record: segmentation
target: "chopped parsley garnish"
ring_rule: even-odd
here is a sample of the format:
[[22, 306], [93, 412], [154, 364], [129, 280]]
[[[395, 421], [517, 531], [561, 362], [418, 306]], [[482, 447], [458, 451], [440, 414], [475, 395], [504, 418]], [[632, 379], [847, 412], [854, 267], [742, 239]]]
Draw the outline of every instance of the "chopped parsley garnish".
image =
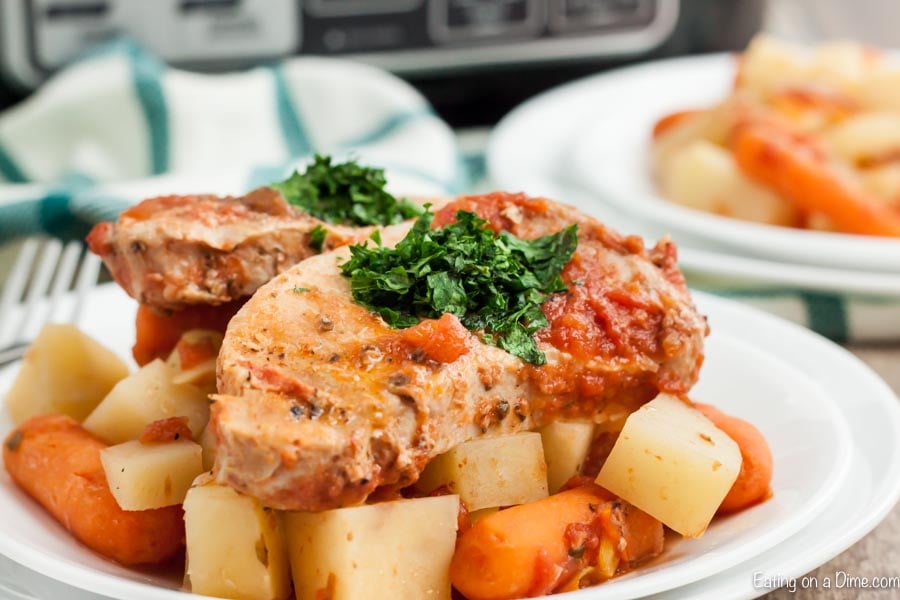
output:
[[569, 261], [577, 245], [577, 225], [572, 225], [554, 234], [531, 240], [523, 240], [504, 231], [497, 234], [486, 226], [487, 222], [471, 212], [459, 211], [455, 222], [441, 228], [431, 229], [434, 214], [429, 211], [420, 216], [407, 236], [394, 247], [350, 245], [351, 258], [341, 265], [342, 273], [349, 278], [353, 297], [356, 302], [379, 314], [391, 327], [400, 328], [414, 325], [424, 318], [438, 318], [446, 312], [456, 315], [467, 329], [481, 333], [484, 342], [499, 347], [531, 364], [542, 365], [547, 359], [537, 346], [534, 333], [549, 324], [539, 306], [552, 294], [567, 291], [559, 273]]
[[327, 229], [317, 224], [310, 232], [310, 247], [311, 247], [318, 252], [322, 252], [323, 245], [328, 233]]
[[305, 293], [309, 291], [309, 288], [297, 286], [295, 286], [292, 291], [297, 294], [300, 294]]
[[331, 157], [316, 155], [313, 162], [302, 174], [296, 171], [284, 181], [274, 183], [270, 186], [279, 190], [287, 201], [319, 219], [331, 223], [362, 226], [395, 224], [421, 214], [421, 208], [405, 199], [399, 200], [385, 190], [386, 181], [383, 170], [359, 165], [354, 161], [332, 165]]

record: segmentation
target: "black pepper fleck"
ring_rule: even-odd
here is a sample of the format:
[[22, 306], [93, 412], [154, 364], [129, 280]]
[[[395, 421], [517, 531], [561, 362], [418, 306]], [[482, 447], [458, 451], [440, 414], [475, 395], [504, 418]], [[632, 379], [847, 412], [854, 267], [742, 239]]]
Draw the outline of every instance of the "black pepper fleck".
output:
[[21, 430], [17, 430], [8, 437], [5, 444], [7, 449], [11, 452], [15, 452], [19, 447], [23, 439], [23, 434]]
[[519, 418], [520, 422], [525, 420], [526, 416], [522, 411], [521, 403], [516, 403], [515, 407], [514, 408], [514, 414]]
[[399, 387], [404, 386], [409, 383], [409, 378], [406, 374], [400, 373], [395, 373], [389, 377], [388, 381], [391, 386]]
[[300, 418], [302, 417], [304, 413], [303, 408], [297, 405], [295, 405], [291, 407], [290, 411], [292, 415], [296, 418]]
[[509, 412], [509, 402], [505, 400], [500, 400], [495, 408], [495, 414], [498, 421], [502, 421], [506, 417]]

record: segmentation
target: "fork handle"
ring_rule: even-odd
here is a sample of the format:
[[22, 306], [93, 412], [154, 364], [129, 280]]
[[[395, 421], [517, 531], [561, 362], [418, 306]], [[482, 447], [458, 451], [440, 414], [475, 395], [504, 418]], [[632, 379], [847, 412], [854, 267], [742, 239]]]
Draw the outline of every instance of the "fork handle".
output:
[[4, 367], [22, 358], [30, 344], [26, 343], [19, 343], [0, 349], [0, 368]]

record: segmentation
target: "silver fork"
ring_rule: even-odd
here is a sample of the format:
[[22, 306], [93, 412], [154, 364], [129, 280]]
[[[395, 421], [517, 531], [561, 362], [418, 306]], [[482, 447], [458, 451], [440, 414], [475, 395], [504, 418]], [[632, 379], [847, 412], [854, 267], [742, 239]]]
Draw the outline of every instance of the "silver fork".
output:
[[[82, 242], [72, 241], [65, 245], [57, 239], [29, 238], [23, 244], [12, 270], [5, 282], [0, 300], [0, 368], [22, 357], [31, 340], [42, 325], [51, 322], [62, 322], [77, 323], [83, 310], [85, 298], [90, 290], [96, 286], [101, 264], [100, 258], [88, 251]], [[74, 287], [74, 302], [68, 310], [64, 310], [63, 295]]]

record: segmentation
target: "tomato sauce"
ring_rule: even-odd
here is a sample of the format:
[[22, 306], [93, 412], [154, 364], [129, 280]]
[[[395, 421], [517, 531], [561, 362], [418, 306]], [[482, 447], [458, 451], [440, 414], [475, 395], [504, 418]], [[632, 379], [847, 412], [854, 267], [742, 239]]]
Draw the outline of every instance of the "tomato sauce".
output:
[[469, 339], [471, 335], [454, 315], [448, 313], [443, 315], [438, 319], [426, 319], [416, 325], [400, 331], [399, 336], [400, 341], [414, 349], [419, 349], [427, 359], [440, 363], [451, 363], [469, 352]]

